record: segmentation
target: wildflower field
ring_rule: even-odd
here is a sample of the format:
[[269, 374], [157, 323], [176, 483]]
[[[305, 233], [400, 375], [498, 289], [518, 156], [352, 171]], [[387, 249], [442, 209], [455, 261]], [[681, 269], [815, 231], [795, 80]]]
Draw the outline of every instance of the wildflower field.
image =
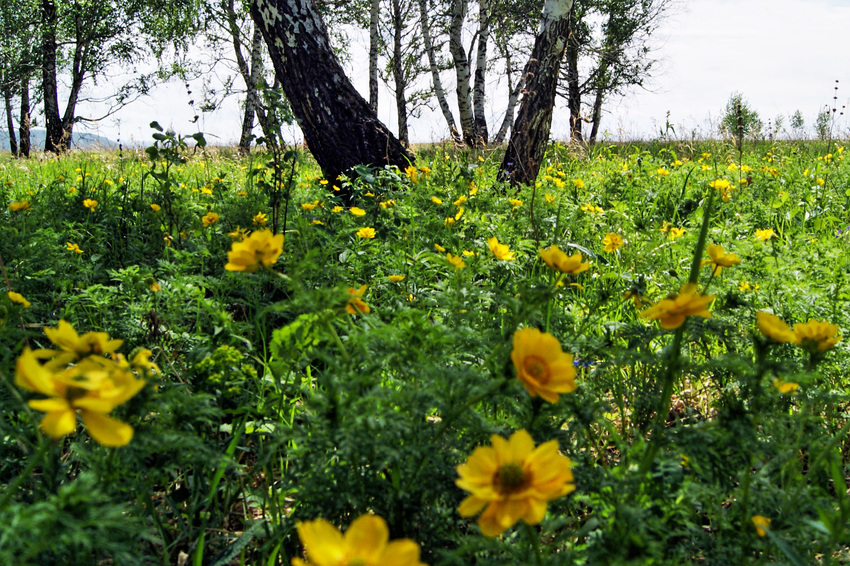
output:
[[850, 384], [845, 336], [850, 325], [850, 166], [842, 142], [750, 142], [741, 150], [723, 141], [598, 145], [587, 151], [553, 144], [536, 186], [515, 190], [495, 178], [502, 152], [423, 148], [407, 170], [359, 167], [356, 178], [325, 179], [301, 150], [245, 156], [159, 131], [147, 151], [87, 153], [19, 160], [0, 155], [0, 256], [4, 289], [0, 297], [0, 564], [372, 565], [565, 564], [850, 564]]

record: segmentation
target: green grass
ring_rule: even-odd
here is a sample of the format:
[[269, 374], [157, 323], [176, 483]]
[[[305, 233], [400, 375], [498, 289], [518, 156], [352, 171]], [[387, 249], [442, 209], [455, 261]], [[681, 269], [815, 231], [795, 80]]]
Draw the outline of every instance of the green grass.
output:
[[[554, 144], [536, 186], [514, 190], [494, 181], [501, 153], [422, 149], [413, 170], [371, 169], [356, 179], [324, 180], [306, 154], [288, 155], [278, 170], [262, 153], [239, 159], [233, 151], [185, 147], [172, 138], [157, 140], [156, 151], [67, 155], [16, 161], [0, 156], [0, 247], [4, 284], [30, 301], [28, 309], [0, 294], [0, 447], [0, 562], [22, 564], [174, 564], [185, 553], [194, 564], [286, 564], [303, 552], [295, 524], [320, 517], [343, 529], [364, 512], [384, 517], [392, 539], [412, 538], [428, 564], [629, 564], [848, 563], [850, 538], [847, 344], [813, 355], [798, 345], [773, 343], [756, 329], [756, 311], [769, 310], [791, 325], [814, 319], [833, 323], [847, 335], [850, 177], [844, 143], [786, 142], [748, 144], [740, 155], [732, 143], [599, 145], [587, 154]], [[136, 430], [128, 446], [108, 449], [92, 441], [83, 425], [57, 442], [41, 434], [39, 413], [25, 403], [39, 397], [15, 385], [16, 361], [24, 348], [51, 348], [44, 330], [66, 319], [81, 333], [95, 330], [122, 339], [125, 356], [148, 347], [162, 375], [113, 413]], [[495, 539], [482, 536], [474, 518], [460, 517], [456, 468], [495, 434], [505, 437], [524, 427], [538, 444], [553, 439], [572, 462], [576, 491], [550, 502], [543, 522], [529, 530], [520, 523]], [[510, 354], [514, 332], [524, 326], [547, 331], [575, 358], [577, 389], [552, 405], [530, 395], [517, 378]], [[286, 235], [282, 254], [273, 269], [241, 274], [224, 270], [237, 228], [252, 230], [258, 212]], [[678, 290], [694, 273], [702, 293], [714, 295], [710, 318], [691, 316], [675, 331], [639, 317], [640, 312]], [[554, 244], [592, 264], [580, 275], [561, 277], [542, 261], [537, 250]], [[715, 276], [698, 262], [711, 242], [742, 259]], [[347, 314], [350, 292], [363, 286], [370, 313]], [[339, 201], [334, 185], [350, 190], [363, 215], [355, 215]], [[514, 260], [498, 260], [486, 244], [494, 236], [514, 253]], [[768, 536], [758, 537], [751, 517], [771, 518]], [[603, 238], [611, 232], [622, 237], [620, 249], [605, 252]], [[727, 202], [709, 183], [721, 179], [733, 186]], [[799, 385], [794, 393], [780, 393], [773, 378]], [[445, 254], [461, 257], [466, 267], [452, 267]], [[768, 229], [776, 236], [761, 242], [755, 231]], [[374, 239], [356, 235], [364, 227], [374, 228]], [[207, 227], [201, 219], [211, 211], [219, 218]], [[25, 201], [31, 208], [15, 212], [8, 205]]]

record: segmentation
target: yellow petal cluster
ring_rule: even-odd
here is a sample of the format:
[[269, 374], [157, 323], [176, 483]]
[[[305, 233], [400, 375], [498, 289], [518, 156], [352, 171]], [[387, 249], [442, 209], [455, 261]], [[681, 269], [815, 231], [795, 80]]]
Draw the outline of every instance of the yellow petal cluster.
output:
[[507, 245], [499, 243], [497, 237], [493, 236], [487, 240], [488, 246], [490, 250], [497, 259], [510, 261], [515, 259], [514, 254]]
[[19, 212], [31, 209], [31, 203], [27, 200], [16, 202], [11, 202], [8, 207], [12, 212]]
[[582, 262], [582, 257], [581, 253], [576, 253], [570, 256], [559, 249], [557, 245], [553, 245], [548, 248], [539, 250], [540, 256], [547, 265], [554, 270], [573, 275], [576, 275], [585, 271], [591, 266], [589, 262]]
[[8, 291], [8, 296], [12, 303], [19, 304], [24, 308], [30, 308], [31, 303], [27, 300], [20, 294], [12, 291]]
[[465, 263], [460, 255], [452, 255], [451, 253], [447, 253], [446, 256], [448, 263], [456, 269], [461, 269], [466, 267]]
[[296, 523], [296, 527], [309, 562], [296, 557], [292, 559], [292, 566], [352, 566], [426, 566], [419, 561], [420, 553], [419, 545], [410, 539], [389, 540], [389, 530], [383, 518], [373, 515], [362, 515], [351, 523], [345, 534], [324, 519]]
[[763, 311], [756, 312], [758, 330], [765, 336], [777, 342], [797, 344], [810, 352], [822, 352], [832, 348], [842, 339], [838, 326], [827, 321], [820, 321], [812, 319], [805, 323], [798, 323], [792, 328], [777, 316]]
[[228, 263], [224, 266], [227, 271], [255, 272], [260, 267], [270, 268], [277, 260], [281, 254], [284, 239], [283, 234], [274, 235], [270, 230], [264, 229], [253, 232], [242, 241], [234, 241], [228, 255]]
[[76, 415], [80, 415], [91, 437], [100, 444], [113, 447], [123, 446], [129, 443], [133, 435], [132, 426], [108, 416], [114, 409], [136, 395], [147, 383], [136, 374], [147, 375], [158, 371], [156, 365], [149, 360], [150, 350], [142, 350], [128, 363], [122, 355], [113, 353], [121, 344], [122, 340], [110, 340], [107, 333], [90, 332], [80, 336], [72, 325], [61, 319], [58, 327], [45, 329], [46, 336], [58, 349], [30, 350], [27, 346], [16, 362], [15, 382], [19, 387], [45, 396], [45, 398], [32, 400], [28, 403], [31, 408], [46, 413], [40, 424], [44, 433], [53, 438], [59, 438], [73, 432], [76, 427]]
[[641, 312], [639, 316], [644, 319], [649, 320], [658, 319], [661, 327], [668, 330], [680, 327], [689, 316], [700, 316], [704, 318], [711, 318], [712, 314], [708, 311], [708, 306], [714, 299], [715, 295], [702, 295], [697, 292], [696, 284], [688, 283], [681, 287], [679, 294], [662, 300], [655, 305]]
[[762, 516], [758, 515], [751, 516], [751, 520], [755, 527], [758, 537], [765, 537], [770, 524], [772, 519]]
[[605, 252], [613, 252], [620, 248], [623, 242], [622, 238], [619, 234], [613, 233], [607, 233], [604, 237], [602, 241], [604, 248]]
[[712, 273], [718, 276], [721, 272], [723, 267], [731, 267], [741, 262], [740, 257], [735, 254], [725, 252], [723, 247], [713, 244], [708, 244], [706, 251], [711, 259], [707, 263], [712, 264]]
[[458, 510], [462, 517], [471, 517], [483, 510], [478, 520], [482, 533], [487, 536], [496, 536], [512, 526], [520, 519], [531, 525], [540, 523], [545, 515], [548, 502], [566, 495], [575, 489], [570, 460], [558, 452], [558, 442], [553, 440], [536, 447], [529, 433], [523, 429], [516, 432], [507, 440], [495, 434], [491, 438], [492, 446], [477, 447], [464, 464], [457, 467], [459, 477], [455, 485], [471, 493], [459, 506]]
[[511, 358], [517, 372], [518, 378], [532, 396], [539, 396], [551, 403], [557, 402], [561, 393], [570, 393], [576, 389], [575, 372], [572, 356], [563, 352], [559, 341], [552, 335], [533, 328], [524, 328], [514, 332]]
[[208, 227], [218, 221], [220, 217], [217, 213], [213, 212], [209, 212], [202, 217], [202, 222], [204, 227]]
[[368, 304], [363, 301], [362, 299], [368, 287], [365, 284], [358, 289], [348, 288], [349, 299], [345, 311], [352, 315], [355, 315], [359, 313], [366, 314], [370, 313], [371, 310]]
[[357, 236], [363, 239], [371, 239], [375, 238], [376, 233], [374, 228], [368, 227], [364, 227], [359, 229], [356, 233]]

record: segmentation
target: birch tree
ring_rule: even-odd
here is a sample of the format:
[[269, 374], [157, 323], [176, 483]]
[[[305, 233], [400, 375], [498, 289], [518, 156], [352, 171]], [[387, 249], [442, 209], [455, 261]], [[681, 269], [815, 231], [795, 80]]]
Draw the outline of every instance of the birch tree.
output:
[[569, 29], [569, 16], [574, 0], [545, 0], [539, 31], [529, 60], [525, 69], [524, 93], [517, 117], [512, 128], [510, 141], [499, 172], [499, 177], [508, 181], [513, 185], [535, 183], [548, 142], [561, 62], [565, 52]]
[[332, 49], [327, 30], [312, 0], [252, 0], [250, 13], [255, 23], [261, 30], [276, 72], [310, 150], [328, 179], [334, 179], [343, 172], [358, 164], [407, 166], [413, 159], [396, 138], [377, 117], [346, 76]]

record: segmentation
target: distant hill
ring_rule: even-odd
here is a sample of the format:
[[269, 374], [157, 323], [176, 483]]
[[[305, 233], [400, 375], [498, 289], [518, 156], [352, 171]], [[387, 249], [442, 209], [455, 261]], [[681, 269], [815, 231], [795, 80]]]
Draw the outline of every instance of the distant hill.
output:
[[[72, 137], [71, 148], [86, 150], [109, 149], [118, 148], [117, 143], [105, 137], [83, 132], [84, 133], [74, 133]], [[31, 143], [33, 150], [38, 151], [43, 150], [45, 141], [45, 130], [41, 129], [36, 129], [31, 131]], [[6, 130], [0, 132], [0, 151], [10, 151], [9, 136]]]

